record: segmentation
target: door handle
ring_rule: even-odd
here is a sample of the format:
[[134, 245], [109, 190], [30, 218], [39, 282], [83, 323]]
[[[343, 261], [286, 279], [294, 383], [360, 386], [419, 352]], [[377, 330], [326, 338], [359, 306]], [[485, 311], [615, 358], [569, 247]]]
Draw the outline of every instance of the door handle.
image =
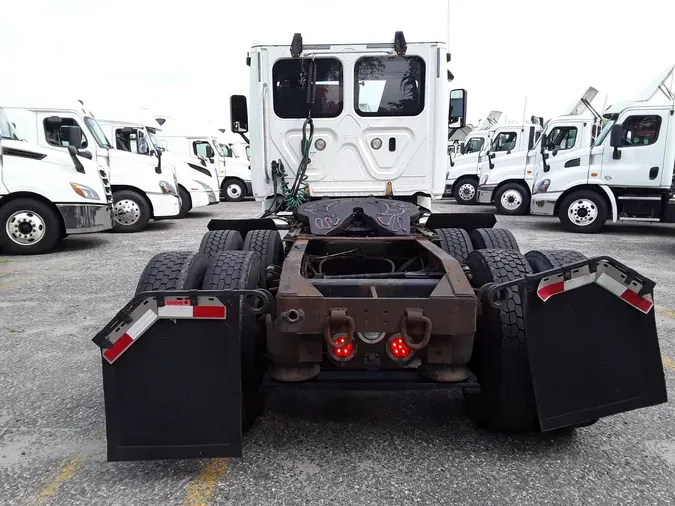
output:
[[581, 165], [581, 161], [580, 158], [574, 158], [576, 159], [572, 159], [566, 162], [564, 165], [565, 168], [578, 167]]
[[659, 171], [659, 167], [651, 167], [649, 173], [649, 178], [650, 180], [654, 180], [657, 178]]

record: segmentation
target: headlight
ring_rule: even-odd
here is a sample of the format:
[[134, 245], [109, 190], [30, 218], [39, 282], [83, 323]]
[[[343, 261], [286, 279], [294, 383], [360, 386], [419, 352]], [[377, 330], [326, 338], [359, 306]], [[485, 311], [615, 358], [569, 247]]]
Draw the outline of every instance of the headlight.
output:
[[99, 196], [96, 191], [86, 186], [75, 183], [70, 183], [73, 190], [80, 196], [87, 199], [95, 200], [99, 200]]
[[546, 193], [550, 185], [551, 181], [550, 179], [546, 179], [542, 181], [535, 187], [534, 193]]
[[177, 195], [175, 187], [168, 182], [164, 181], [160, 181], [159, 184], [162, 193], [166, 194]]
[[205, 191], [212, 192], [213, 190], [209, 185], [200, 181], [195, 180], [195, 182], [203, 186], [205, 190]]

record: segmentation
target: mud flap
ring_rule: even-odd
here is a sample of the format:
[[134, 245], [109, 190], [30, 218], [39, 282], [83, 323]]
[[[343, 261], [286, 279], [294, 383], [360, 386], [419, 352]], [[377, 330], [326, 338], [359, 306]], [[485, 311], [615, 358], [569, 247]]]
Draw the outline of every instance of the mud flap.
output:
[[532, 379], [541, 429], [546, 431], [593, 421], [602, 417], [667, 402], [667, 394], [653, 306], [653, 282], [611, 258], [602, 257], [529, 276], [522, 280], [489, 287], [486, 294], [493, 306], [499, 307], [499, 291], [506, 286], [518, 285], [521, 294], [525, 294], [527, 345]]
[[226, 457], [242, 456], [240, 337], [245, 332], [252, 332], [254, 314], [264, 312], [270, 307], [272, 299], [268, 292], [237, 290], [216, 292], [198, 291], [146, 292], [135, 297], [93, 340], [101, 349], [102, 357], [107, 439], [108, 461]]

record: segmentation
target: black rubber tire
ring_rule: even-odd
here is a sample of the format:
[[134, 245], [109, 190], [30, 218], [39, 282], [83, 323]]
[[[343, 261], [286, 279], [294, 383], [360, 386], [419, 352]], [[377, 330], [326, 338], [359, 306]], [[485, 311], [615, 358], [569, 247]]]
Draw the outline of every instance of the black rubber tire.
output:
[[221, 253], [227, 251], [237, 251], [242, 249], [243, 245], [243, 239], [239, 231], [233, 230], [215, 230], [204, 233], [198, 252], [206, 254], [211, 257], [216, 256]]
[[[228, 179], [222, 183], [221, 188], [221, 198], [229, 202], [238, 202], [243, 200], [246, 196], [246, 186], [241, 180], [237, 179]], [[239, 196], [235, 198], [231, 197], [227, 194], [227, 187], [230, 185], [236, 185], [240, 186], [240, 191]]]
[[192, 202], [191, 197], [188, 191], [179, 185], [179, 196], [181, 200], [181, 205], [179, 213], [176, 218], [184, 218], [189, 212], [192, 208]]
[[509, 230], [498, 228], [484, 228], [471, 231], [470, 236], [473, 246], [475, 250], [491, 249], [496, 250], [511, 250], [520, 252], [520, 249], [514, 236]]
[[[498, 214], [507, 215], [522, 215], [529, 214], [530, 206], [530, 200], [531, 198], [529, 190], [521, 184], [517, 183], [508, 183], [504, 185], [496, 192], [494, 201]], [[521, 196], [521, 203], [519, 207], [511, 210], [504, 207], [501, 201], [502, 195], [509, 190], [516, 190]]]
[[[26, 198], [20, 198], [8, 202], [0, 208], [0, 249], [4, 254], [13, 255], [29, 255], [46, 253], [52, 250], [65, 234], [62, 220], [55, 210], [48, 205], [38, 200]], [[39, 217], [44, 224], [45, 233], [43, 237], [36, 243], [29, 244], [24, 246], [18, 244], [11, 239], [7, 231], [7, 222], [13, 214], [21, 211], [26, 211]]]
[[278, 231], [274, 230], [252, 230], [247, 233], [242, 249], [243, 251], [253, 251], [259, 253], [261, 258], [261, 275], [266, 278], [266, 270], [269, 266], [274, 265], [282, 267], [284, 259], [284, 251], [282, 239]]
[[119, 190], [113, 192], [113, 207], [118, 202], [122, 200], [130, 200], [136, 203], [140, 210], [140, 213], [137, 221], [129, 225], [125, 225], [118, 222], [115, 218], [113, 229], [114, 232], [129, 233], [139, 232], [145, 228], [149, 222], [152, 216], [151, 208], [147, 200], [137, 192], [129, 190]]
[[[473, 205], [477, 203], [478, 189], [478, 181], [473, 178], [465, 178], [467, 177], [458, 179], [453, 185], [452, 190], [452, 195], [458, 204], [463, 205]], [[459, 194], [459, 190], [461, 186], [466, 184], [471, 184], [474, 188], [474, 193], [472, 198], [468, 200], [462, 199]]]
[[459, 261], [460, 263], [464, 263], [470, 252], [474, 249], [469, 235], [464, 229], [456, 228], [443, 228], [433, 230], [439, 236], [439, 247]]
[[[260, 319], [255, 322], [254, 332], [241, 333], [240, 340], [241, 344], [242, 429], [247, 430], [253, 425], [258, 417], [264, 411], [264, 397], [260, 391], [263, 379], [267, 369], [267, 361], [265, 357], [265, 345], [264, 320]], [[211, 257], [209, 264], [202, 286], [202, 290], [254, 289], [265, 286], [261, 276], [261, 259], [258, 253], [250, 251], [230, 251]]]
[[576, 251], [570, 250], [534, 250], [524, 254], [527, 260], [534, 273], [539, 273], [559, 267], [587, 260], [586, 256]]
[[[564, 229], [577, 233], [594, 233], [600, 230], [604, 225], [608, 218], [609, 214], [608, 206], [606, 200], [600, 193], [590, 190], [582, 190], [572, 193], [563, 199], [560, 205], [558, 212], [559, 219]], [[595, 221], [585, 226], [580, 226], [573, 223], [568, 216], [568, 209], [574, 202], [581, 199], [591, 200], [597, 209], [597, 216]]]
[[[505, 289], [505, 309], [496, 309], [487, 304], [483, 304], [483, 314], [478, 318], [472, 357], [468, 367], [476, 374], [481, 387], [480, 392], [469, 396], [467, 400], [470, 414], [478, 424], [495, 431], [510, 433], [540, 432], [528, 356], [523, 301], [517, 287]], [[470, 253], [466, 262], [472, 273], [472, 285], [477, 288], [491, 282], [499, 283], [519, 279], [531, 274], [532, 270], [524, 256], [514, 250], [481, 250]]]
[[157, 254], [147, 264], [140, 277], [136, 290], [136, 294], [148, 291], [200, 289], [208, 266], [208, 256], [203, 254], [184, 251], [170, 251]]

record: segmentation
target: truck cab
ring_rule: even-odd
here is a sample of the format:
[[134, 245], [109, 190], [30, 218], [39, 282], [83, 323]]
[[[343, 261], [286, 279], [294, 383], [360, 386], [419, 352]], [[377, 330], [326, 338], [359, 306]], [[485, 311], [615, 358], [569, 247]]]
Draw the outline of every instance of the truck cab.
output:
[[[607, 220], [620, 221], [675, 222], [675, 208], [673, 171], [675, 164], [675, 135], [674, 129], [675, 96], [667, 86], [675, 66], [671, 66], [632, 101], [615, 104], [603, 113], [605, 125], [592, 146], [567, 153], [566, 160], [545, 159], [536, 169], [531, 206], [532, 214], [557, 215], [565, 228], [573, 232], [592, 233], [601, 229]], [[660, 91], [664, 94], [665, 101], [655, 98]]]
[[118, 114], [108, 113], [99, 117], [98, 121], [108, 138], [113, 140], [115, 148], [142, 157], [149, 157], [154, 158], [161, 155], [164, 165], [175, 171], [177, 180], [177, 189], [180, 200], [180, 212], [177, 217], [181, 218], [187, 215], [191, 209], [208, 206], [219, 202], [214, 189], [218, 187], [214, 174], [201, 164], [184, 161], [180, 156], [170, 152], [164, 152], [160, 145], [158, 136], [160, 128], [153, 127], [150, 121], [142, 121], [141, 114]]
[[[544, 134], [540, 137], [541, 129], [535, 127], [530, 131], [535, 133], [529, 137], [527, 149], [515, 152], [493, 161], [482, 163], [480, 169], [480, 183], [477, 201], [482, 204], [494, 203], [499, 214], [520, 215], [529, 213], [535, 169], [538, 163], [545, 159], [554, 164], [566, 164], [575, 158], [569, 154], [580, 148], [590, 147], [599, 131], [598, 127], [600, 116], [590, 104], [599, 92], [590, 86], [578, 101], [565, 110], [565, 114], [548, 121], [543, 128]], [[543, 121], [533, 117], [533, 125], [541, 125]]]
[[82, 133], [81, 142], [82, 148], [91, 152], [94, 160], [109, 177], [113, 194], [113, 206], [115, 221], [114, 231], [122, 232], [136, 232], [145, 228], [151, 218], [157, 220], [175, 217], [180, 213], [180, 202], [176, 189], [177, 184], [175, 173], [170, 167], [163, 167], [161, 154], [157, 153], [153, 156], [140, 156], [121, 150], [115, 149], [92, 113], [81, 101], [65, 102], [49, 101], [43, 104], [17, 104], [5, 109], [9, 117], [29, 142], [42, 146], [67, 150], [71, 142], [61, 134], [63, 127], [78, 126]]
[[459, 204], [472, 204], [476, 202], [477, 195], [479, 158], [489, 144], [491, 139], [492, 131], [488, 130], [476, 130], [471, 132], [466, 138], [459, 155], [454, 156], [449, 153], [449, 168], [446, 183], [446, 193], [452, 195]]
[[220, 191], [220, 200], [231, 201], [240, 201], [251, 194], [251, 182], [249, 162], [234, 157], [229, 146], [221, 140], [221, 133], [216, 130], [197, 124], [192, 124], [164, 116], [159, 116], [154, 118], [161, 128], [160, 137], [166, 144], [167, 151], [189, 158], [192, 163], [205, 163], [209, 170], [216, 174]]
[[0, 107], [0, 252], [6, 254], [37, 254], [49, 252], [67, 235], [97, 232], [111, 229], [113, 225], [112, 208], [112, 192], [107, 177], [91, 159], [91, 154], [77, 145], [82, 133], [78, 127], [65, 127], [59, 132], [73, 142], [68, 150], [40, 146], [21, 140], [21, 133], [16, 131], [4, 111]]

